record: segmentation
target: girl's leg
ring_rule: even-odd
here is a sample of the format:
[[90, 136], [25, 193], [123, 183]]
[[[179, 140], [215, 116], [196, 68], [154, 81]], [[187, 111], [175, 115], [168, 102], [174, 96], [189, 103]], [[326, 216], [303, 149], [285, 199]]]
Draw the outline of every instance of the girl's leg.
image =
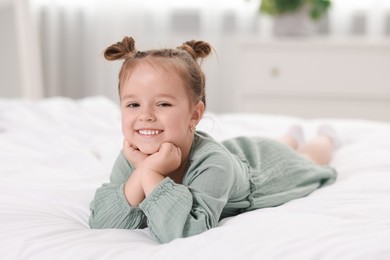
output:
[[298, 149], [298, 152], [310, 159], [318, 164], [323, 165], [329, 164], [332, 157], [333, 151], [337, 149], [341, 146], [341, 141], [334, 129], [329, 125], [321, 125], [318, 129], [318, 136], [309, 142], [305, 144]]
[[326, 165], [330, 162], [334, 150], [338, 149], [341, 145], [340, 139], [339, 139], [337, 134], [331, 126], [327, 125], [321, 125], [318, 129], [318, 136], [308, 142], [304, 143], [304, 136], [302, 128], [298, 125], [292, 125], [285, 135], [279, 138], [280, 142], [285, 144], [305, 157], [320, 165]]
[[324, 135], [320, 135], [318, 136], [299, 147], [300, 148], [296, 151], [298, 152], [309, 159], [316, 163], [320, 165], [328, 165], [332, 157], [333, 152], [335, 145], [333, 141], [329, 136]]
[[289, 129], [286, 133], [286, 134], [278, 138], [278, 141], [288, 146], [294, 150], [297, 150], [300, 145], [304, 142], [304, 135], [302, 129], [299, 125], [294, 125], [289, 128]]
[[296, 150], [297, 150], [299, 145], [295, 138], [294, 138], [291, 136], [287, 134], [278, 138], [278, 141], [290, 147], [291, 149]]

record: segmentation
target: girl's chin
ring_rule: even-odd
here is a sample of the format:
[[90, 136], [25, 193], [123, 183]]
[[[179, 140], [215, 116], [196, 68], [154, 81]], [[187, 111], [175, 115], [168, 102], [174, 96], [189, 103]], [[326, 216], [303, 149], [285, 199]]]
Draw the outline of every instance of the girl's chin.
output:
[[159, 147], [155, 148], [157, 147], [138, 147], [139, 150], [143, 153], [149, 155], [153, 154], [159, 151]]

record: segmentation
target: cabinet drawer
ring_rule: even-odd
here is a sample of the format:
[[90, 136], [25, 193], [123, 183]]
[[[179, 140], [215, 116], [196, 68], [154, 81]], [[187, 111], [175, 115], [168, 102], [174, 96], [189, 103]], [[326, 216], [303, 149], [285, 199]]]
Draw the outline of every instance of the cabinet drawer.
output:
[[242, 51], [239, 66], [239, 81], [241, 86], [241, 91], [247, 94], [253, 93], [280, 94], [294, 95], [319, 96], [323, 95], [332, 96], [359, 97], [376, 97], [381, 99], [386, 98], [390, 101], [390, 45], [336, 44], [282, 43], [278, 44], [241, 45]]

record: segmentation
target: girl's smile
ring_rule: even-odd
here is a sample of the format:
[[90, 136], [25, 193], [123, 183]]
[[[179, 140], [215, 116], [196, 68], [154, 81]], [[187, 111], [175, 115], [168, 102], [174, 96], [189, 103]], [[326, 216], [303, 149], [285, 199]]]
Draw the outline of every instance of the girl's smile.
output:
[[136, 131], [141, 135], [146, 137], [150, 136], [150, 137], [158, 135], [162, 133], [163, 132], [162, 130], [148, 129], [141, 129]]

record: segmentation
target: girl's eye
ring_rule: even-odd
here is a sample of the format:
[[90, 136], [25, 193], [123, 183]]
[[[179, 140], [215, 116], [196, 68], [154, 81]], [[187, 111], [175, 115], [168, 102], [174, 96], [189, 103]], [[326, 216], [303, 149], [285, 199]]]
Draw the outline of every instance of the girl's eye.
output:
[[126, 106], [128, 107], [131, 108], [134, 108], [139, 107], [139, 104], [134, 102], [135, 103], [130, 103]]
[[158, 106], [163, 107], [170, 107], [171, 105], [171, 104], [166, 102], [165, 102], [158, 103]]

